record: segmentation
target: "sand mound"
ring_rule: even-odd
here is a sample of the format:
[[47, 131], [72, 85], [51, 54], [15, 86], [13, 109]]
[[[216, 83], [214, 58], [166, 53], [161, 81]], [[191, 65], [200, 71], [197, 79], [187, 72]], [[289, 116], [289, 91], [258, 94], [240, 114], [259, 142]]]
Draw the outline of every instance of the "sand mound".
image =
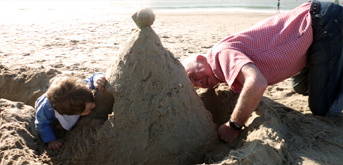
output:
[[42, 95], [48, 88], [49, 82], [51, 78], [62, 72], [60, 72], [54, 69], [47, 69], [42, 66], [39, 68], [24, 66], [19, 67], [21, 68], [8, 68], [0, 64], [0, 94], [1, 98], [6, 98], [10, 100], [23, 102], [28, 105], [34, 106], [34, 104], [38, 97]]
[[150, 26], [153, 22], [154, 16], [151, 10], [146, 9], [132, 15], [139, 28], [134, 30], [118, 55], [114, 59], [113, 63], [106, 73], [108, 83], [106, 87], [108, 92], [112, 94], [115, 99], [115, 103], [97, 98], [96, 105], [109, 105], [105, 107], [97, 107], [92, 115], [83, 119], [66, 138], [65, 149], [57, 161], [96, 164], [100, 163], [129, 164], [179, 164], [202, 163], [205, 153], [211, 150], [218, 142], [216, 127], [212, 120], [210, 112], [205, 109], [201, 100], [195, 91], [179, 61], [168, 51], [162, 45], [159, 38]]
[[[205, 162], [210, 163], [235, 164], [296, 164], [300, 163], [307, 164], [340, 164], [343, 160], [342, 156], [343, 150], [343, 122], [342, 117], [336, 118], [319, 117], [311, 114], [303, 114], [264, 96], [259, 106], [246, 123], [247, 127], [241, 134], [238, 140], [231, 144], [224, 144], [220, 145], [215, 149], [207, 154]], [[229, 119], [229, 115], [225, 115], [226, 112], [231, 113], [238, 96], [230, 91], [228, 86], [222, 84], [214, 89], [205, 90], [200, 88], [198, 91], [207, 109], [211, 111], [217, 124]]]
[[36, 151], [38, 149], [37, 140], [38, 140], [36, 132], [34, 128], [34, 120], [35, 110], [30, 106], [25, 105], [19, 102], [14, 102], [4, 99], [0, 99], [0, 160], [0, 164], [32, 164], [39, 163], [38, 155]]

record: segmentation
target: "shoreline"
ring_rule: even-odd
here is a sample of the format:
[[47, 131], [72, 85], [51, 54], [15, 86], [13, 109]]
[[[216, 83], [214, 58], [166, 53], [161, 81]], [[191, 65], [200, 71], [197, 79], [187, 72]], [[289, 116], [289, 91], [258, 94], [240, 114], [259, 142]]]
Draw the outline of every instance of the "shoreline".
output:
[[[227, 15], [231, 14], [236, 15], [251, 15], [255, 16], [256, 15], [273, 16], [273, 15], [282, 13], [281, 11], [280, 13], [274, 12], [262, 12], [244, 11], [219, 11], [221, 10], [217, 11], [169, 11], [153, 10], [154, 14], [157, 16], [161, 15], [166, 16], [171, 16], [188, 15]], [[122, 15], [129, 15], [129, 13], [126, 13]]]
[[[176, 13], [174, 14], [181, 13], [245, 13], [249, 14], [250, 13], [255, 14], [253, 13], [264, 14], [273, 14], [278, 13], [276, 7], [275, 9], [262, 10], [264, 9], [258, 9], [240, 8], [193, 8], [191, 9], [154, 9], [152, 10], [156, 13], [171, 13], [169, 14]], [[289, 11], [293, 9], [286, 10], [280, 9], [280, 11], [279, 13], [284, 13]]]

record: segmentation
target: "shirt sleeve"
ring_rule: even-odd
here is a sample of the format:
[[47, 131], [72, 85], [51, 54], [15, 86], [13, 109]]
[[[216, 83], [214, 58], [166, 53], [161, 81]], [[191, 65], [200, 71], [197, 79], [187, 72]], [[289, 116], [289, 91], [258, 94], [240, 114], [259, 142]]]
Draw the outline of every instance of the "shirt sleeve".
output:
[[253, 63], [251, 59], [246, 56], [245, 54], [240, 51], [231, 49], [224, 49], [218, 53], [218, 62], [220, 63], [221, 69], [225, 78], [225, 80], [231, 88], [235, 93], [240, 93], [243, 87], [243, 85], [236, 80], [238, 75], [241, 70], [243, 66], [249, 63]]
[[55, 135], [52, 128], [50, 124], [54, 120], [53, 111], [47, 98], [46, 97], [42, 98], [42, 97], [37, 100], [36, 105], [37, 113], [36, 111], [35, 127], [39, 135], [42, 139], [44, 143], [46, 143], [56, 139]]
[[89, 88], [90, 89], [96, 89], [94, 85], [94, 81], [96, 77], [100, 76], [104, 76], [103, 73], [97, 72], [95, 73], [90, 77], [86, 79], [84, 79], [84, 81], [87, 85]]

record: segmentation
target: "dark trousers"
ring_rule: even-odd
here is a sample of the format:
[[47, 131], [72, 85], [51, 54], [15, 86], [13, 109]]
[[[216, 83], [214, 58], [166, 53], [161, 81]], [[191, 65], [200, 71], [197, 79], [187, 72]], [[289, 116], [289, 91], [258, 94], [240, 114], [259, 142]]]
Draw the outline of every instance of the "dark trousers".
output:
[[299, 74], [293, 77], [293, 87], [296, 92], [303, 93], [308, 93], [309, 97], [309, 106], [313, 114], [323, 116], [340, 116], [343, 109], [343, 42], [342, 27], [343, 13], [342, 6], [333, 3], [325, 2], [313, 2], [311, 8], [313, 34], [313, 42], [308, 51], [308, 64]]

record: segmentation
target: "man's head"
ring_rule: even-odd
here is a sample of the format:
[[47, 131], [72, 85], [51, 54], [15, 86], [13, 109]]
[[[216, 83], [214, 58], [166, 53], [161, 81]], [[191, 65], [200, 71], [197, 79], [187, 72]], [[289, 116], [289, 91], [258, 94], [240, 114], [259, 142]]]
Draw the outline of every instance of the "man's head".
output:
[[53, 109], [54, 109], [59, 113], [63, 115], [79, 115], [84, 116], [90, 113], [91, 109], [95, 108], [94, 97], [93, 92], [86, 86], [85, 82], [81, 79], [74, 78], [68, 77], [61, 77], [55, 79], [47, 91], [47, 97]]
[[203, 55], [191, 55], [184, 60], [183, 59], [182, 64], [185, 68], [186, 73], [189, 78], [194, 86], [205, 88], [210, 88], [216, 85], [220, 82], [214, 75], [210, 65], [209, 65], [205, 56]]

